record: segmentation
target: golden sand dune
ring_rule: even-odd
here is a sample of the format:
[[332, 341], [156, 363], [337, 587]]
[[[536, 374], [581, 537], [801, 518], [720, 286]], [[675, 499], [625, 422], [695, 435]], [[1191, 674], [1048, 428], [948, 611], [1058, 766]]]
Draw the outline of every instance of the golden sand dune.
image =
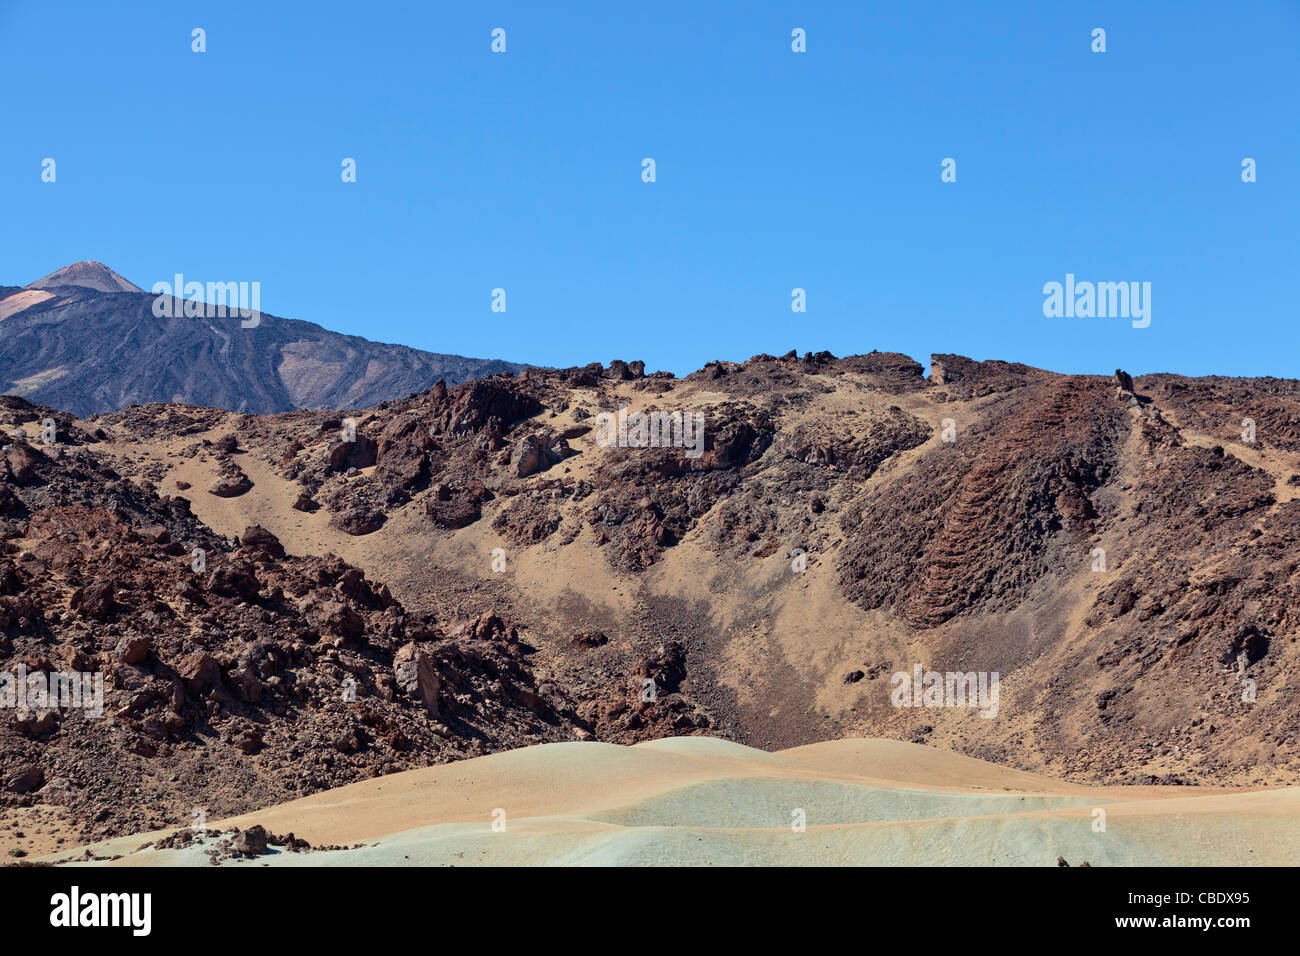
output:
[[[595, 742], [538, 746], [369, 780], [210, 825], [215, 830], [260, 824], [273, 833], [292, 833], [316, 845], [350, 845], [353, 850], [301, 853], [277, 852], [235, 865], [705, 865], [758, 864], [827, 865], [1054, 865], [1058, 856], [1093, 865], [1293, 864], [1300, 850], [1300, 789], [1234, 791], [1179, 787], [1082, 787], [930, 748], [890, 740], [848, 739], [768, 753], [710, 737], [671, 738], [627, 747]], [[95, 856], [121, 856], [109, 865], [207, 865], [203, 848], [137, 850], [155, 835], [138, 835], [94, 845]], [[84, 854], [81, 847], [50, 859], [65, 860]]]

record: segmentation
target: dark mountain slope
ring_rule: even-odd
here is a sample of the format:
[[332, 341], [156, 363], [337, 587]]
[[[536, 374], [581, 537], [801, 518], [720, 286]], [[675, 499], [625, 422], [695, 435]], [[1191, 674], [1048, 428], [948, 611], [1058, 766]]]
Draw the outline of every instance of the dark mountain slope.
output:
[[256, 413], [272, 413], [304, 408], [363, 407], [426, 390], [441, 378], [452, 384], [521, 367], [512, 363], [427, 352], [335, 333], [313, 323], [262, 315], [257, 328], [242, 328], [240, 318], [159, 318], [153, 314], [154, 295], [140, 291], [104, 291], [117, 285], [134, 286], [99, 263], [77, 263], [23, 289], [0, 288], [0, 389], [81, 415], [117, 410], [131, 404], [172, 401]]

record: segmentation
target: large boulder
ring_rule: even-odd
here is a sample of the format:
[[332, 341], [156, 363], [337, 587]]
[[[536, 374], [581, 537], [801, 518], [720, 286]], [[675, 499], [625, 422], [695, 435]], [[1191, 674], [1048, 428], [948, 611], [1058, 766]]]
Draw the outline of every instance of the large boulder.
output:
[[351, 468], [368, 468], [376, 463], [378, 445], [376, 441], [368, 436], [358, 435], [354, 442], [339, 442], [331, 446], [327, 454], [327, 465], [332, 472], [343, 472]]
[[180, 659], [175, 666], [176, 673], [192, 691], [198, 691], [221, 686], [222, 678], [219, 663], [212, 655], [202, 651], [192, 653]]
[[41, 452], [20, 440], [15, 442], [4, 453], [3, 470], [14, 483], [20, 486], [28, 484], [35, 480], [38, 466], [49, 463], [49, 459]]
[[323, 642], [340, 646], [346, 646], [361, 642], [364, 635], [365, 624], [361, 616], [344, 602], [330, 599], [317, 592], [304, 598], [297, 607], [309, 624], [319, 632]]
[[404, 646], [394, 655], [393, 670], [399, 688], [411, 698], [422, 704], [434, 719], [439, 717], [438, 695], [440, 687], [440, 681], [431, 659], [412, 641]]
[[541, 433], [524, 436], [513, 448], [510, 459], [509, 471], [512, 476], [522, 478], [545, 470], [568, 456], [571, 452], [565, 439]]
[[253, 487], [253, 483], [240, 469], [221, 476], [207, 491], [216, 497], [230, 498], [242, 496]]
[[19, 794], [27, 793], [39, 788], [45, 783], [44, 773], [40, 767], [34, 764], [21, 764], [6, 774], [4, 782], [6, 789]]
[[457, 389], [452, 400], [452, 406], [445, 414], [444, 420], [439, 423], [439, 430], [460, 434], [494, 428], [503, 432], [519, 421], [534, 416], [544, 408], [535, 397], [523, 391], [513, 382], [498, 377], [475, 380]]
[[241, 599], [249, 603], [257, 601], [261, 586], [253, 566], [246, 561], [237, 559], [220, 564], [210, 572], [205, 586], [209, 593], [233, 599]]
[[330, 525], [351, 536], [360, 536], [374, 532], [382, 526], [386, 518], [380, 511], [362, 506], [357, 506], [333, 513], [330, 519]]
[[424, 507], [426, 513], [437, 526], [452, 529], [464, 527], [480, 519], [482, 514], [481, 504], [494, 496], [479, 480], [471, 480], [460, 486], [454, 487], [443, 482], [435, 486], [431, 495], [425, 500]]
[[69, 607], [85, 617], [100, 621], [107, 621], [117, 606], [115, 599], [115, 585], [111, 580], [101, 579], [75, 590], [69, 599]]
[[458, 529], [467, 526], [481, 519], [481, 507], [478, 501], [470, 498], [456, 497], [444, 501], [434, 497], [425, 503], [425, 512], [439, 528]]
[[262, 825], [256, 825], [248, 829], [236, 831], [232, 841], [234, 849], [245, 856], [256, 856], [268, 853], [268, 833]]
[[522, 478], [546, 469], [551, 465], [544, 441], [538, 435], [527, 435], [516, 444], [511, 454], [509, 466], [510, 472], [513, 476]]
[[152, 651], [151, 641], [147, 636], [137, 635], [120, 638], [115, 649], [116, 660], [123, 664], [136, 665], [144, 663]]
[[266, 529], [258, 525], [254, 525], [246, 528], [240, 538], [241, 547], [245, 550], [261, 554], [271, 558], [284, 558], [286, 553], [284, 547], [276, 536]]

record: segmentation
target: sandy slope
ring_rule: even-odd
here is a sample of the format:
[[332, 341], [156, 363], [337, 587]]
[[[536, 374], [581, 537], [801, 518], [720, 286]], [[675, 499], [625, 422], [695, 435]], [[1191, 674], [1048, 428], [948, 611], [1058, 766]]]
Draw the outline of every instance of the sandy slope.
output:
[[[891, 740], [845, 739], [768, 754], [717, 738], [672, 738], [626, 747], [602, 743], [550, 744], [374, 779], [214, 824], [215, 829], [261, 824], [277, 834], [291, 831], [315, 845], [364, 845], [346, 851], [274, 854], [241, 865], [721, 865], [726, 864], [1053, 865], [1057, 856], [1094, 865], [1289, 864], [1300, 852], [1300, 789], [1254, 791], [1156, 787], [1082, 787], [921, 746]], [[208, 865], [202, 849], [133, 851], [153, 837], [141, 834], [95, 845], [96, 856], [127, 854], [109, 865]], [[505, 832], [494, 832], [491, 819], [498, 810], [505, 813]], [[1105, 810], [1105, 830], [1094, 830], [1094, 810]], [[806, 831], [791, 827], [797, 809], [806, 815]], [[50, 859], [68, 859], [82, 854], [80, 847]]]

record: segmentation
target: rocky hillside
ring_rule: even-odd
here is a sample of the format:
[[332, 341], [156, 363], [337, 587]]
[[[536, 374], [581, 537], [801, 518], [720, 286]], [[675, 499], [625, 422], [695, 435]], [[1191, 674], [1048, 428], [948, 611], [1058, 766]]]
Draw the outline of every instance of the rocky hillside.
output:
[[[4, 554], [0, 578], [4, 666], [69, 662], [104, 671], [112, 705], [104, 722], [31, 714], [0, 728], [9, 801], [83, 804], [100, 830], [139, 828], [164, 790], [176, 806], [220, 798], [229, 806], [527, 741], [592, 738], [621, 742], [705, 732], [773, 750], [832, 737], [887, 735], [1084, 782], [1243, 784], [1300, 781], [1297, 614], [1300, 603], [1300, 383], [1291, 380], [1061, 375], [1006, 363], [934, 356], [931, 376], [905, 355], [790, 355], [711, 364], [682, 380], [630, 363], [508, 373], [385, 402], [349, 416], [310, 410], [263, 416], [157, 403], [78, 421], [60, 414], [58, 445], [36, 439], [43, 410], [13, 399], [5, 407]], [[915, 667], [1000, 675], [996, 715], [965, 707], [897, 708], [892, 678]], [[703, 416], [699, 447], [637, 447], [637, 412]], [[111, 776], [127, 781], [108, 805], [84, 794]], [[136, 807], [136, 818], [93, 818], [103, 806]], [[605, 416], [632, 413], [622, 440]], [[206, 572], [191, 569], [193, 547], [208, 551]], [[339, 696], [346, 675], [357, 681], [355, 702]]]
[[155, 298], [100, 263], [84, 262], [68, 266], [24, 288], [0, 287], [0, 386], [5, 392], [82, 415], [118, 410], [128, 405], [163, 401], [261, 413], [307, 408], [363, 407], [426, 390], [440, 379], [454, 383], [519, 367], [513, 363], [426, 352], [335, 333], [312, 323], [263, 315], [257, 328], [243, 328], [239, 318], [156, 317], [153, 308]]
[[[58, 414], [58, 445], [13, 440], [0, 459], [4, 544], [0, 563], [0, 670], [15, 673], [94, 672], [105, 680], [103, 717], [31, 706], [8, 710], [0, 738], [8, 796], [38, 793], [41, 801], [66, 807], [89, 833], [107, 834], [178, 821], [200, 806], [212, 812], [276, 801], [388, 772], [529, 743], [573, 739], [581, 724], [560, 689], [536, 683], [517, 629], [490, 613], [443, 628], [427, 614], [410, 613], [381, 585], [335, 555], [290, 556], [273, 533], [251, 526], [233, 541], [215, 534], [195, 518], [185, 497], [159, 496], [151, 483], [125, 480], [96, 452], [101, 434], [88, 433]], [[3, 413], [33, 429], [52, 412], [9, 398]]]

